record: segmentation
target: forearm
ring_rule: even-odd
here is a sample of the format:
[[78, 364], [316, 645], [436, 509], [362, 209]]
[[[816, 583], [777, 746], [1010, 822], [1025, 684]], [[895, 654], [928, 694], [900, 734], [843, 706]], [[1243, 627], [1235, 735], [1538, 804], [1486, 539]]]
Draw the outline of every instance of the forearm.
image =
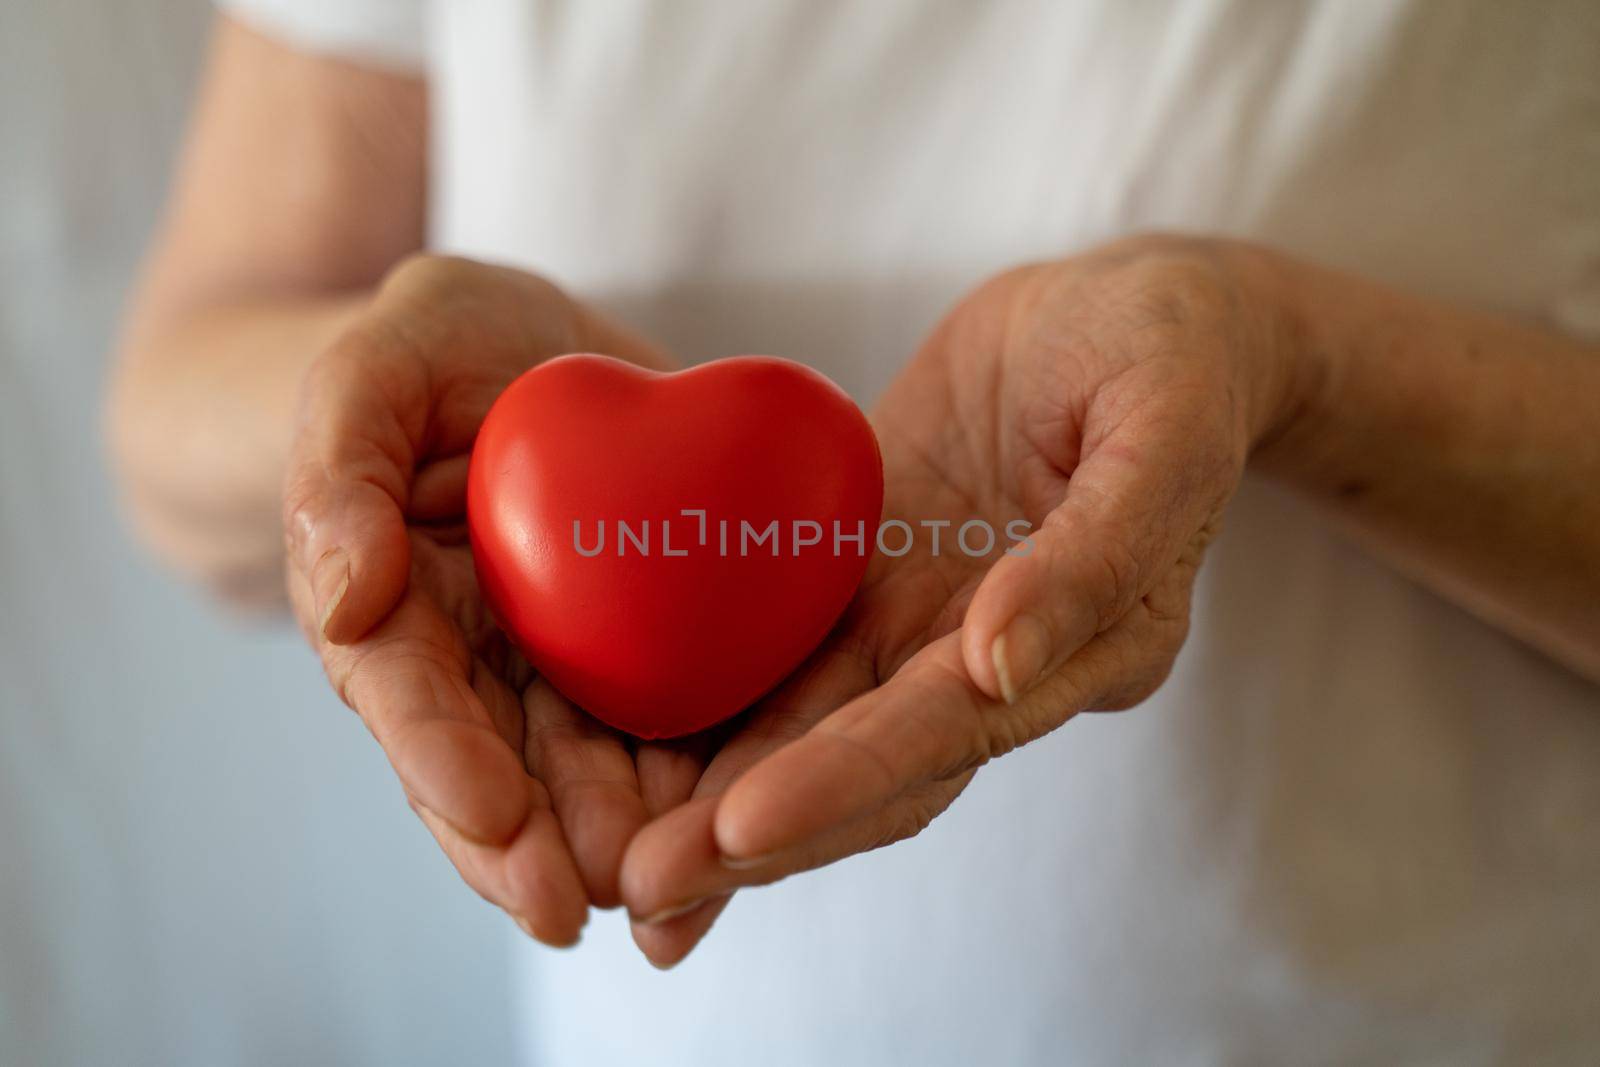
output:
[[186, 141], [117, 354], [107, 415], [113, 452], [133, 516], [152, 546], [174, 566], [232, 599], [280, 598], [282, 546], [278, 503], [296, 393], [305, 368], [333, 340], [391, 267], [423, 244], [426, 177], [426, 86], [416, 78], [302, 52], [220, 17]]
[[112, 384], [108, 415], [111, 444], [130, 514], [149, 545], [172, 566], [236, 603], [271, 603], [281, 597], [282, 538], [278, 520], [281, 481], [290, 438], [294, 402], [304, 369], [335, 337], [368, 296], [360, 291], [340, 294], [228, 299], [180, 309], [135, 305]]
[[1588, 676], [1600, 679], [1600, 349], [1533, 326], [1415, 298], [1337, 274], [1278, 259], [1267, 282], [1287, 309], [1293, 357], [1312, 369], [1294, 415], [1256, 457], [1257, 464], [1311, 495], [1372, 552], [1445, 597]]

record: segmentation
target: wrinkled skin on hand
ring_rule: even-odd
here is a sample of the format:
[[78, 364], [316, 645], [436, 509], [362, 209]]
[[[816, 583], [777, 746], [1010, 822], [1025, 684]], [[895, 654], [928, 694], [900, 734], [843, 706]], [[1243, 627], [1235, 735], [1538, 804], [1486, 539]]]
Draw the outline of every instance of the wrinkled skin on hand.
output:
[[[919, 833], [958, 796], [979, 766], [1056, 728], [1082, 710], [1128, 709], [1163, 683], [1185, 638], [1194, 577], [1252, 448], [1291, 416], [1299, 389], [1290, 322], [1245, 282], [1258, 267], [1248, 250], [1173, 237], [1122, 242], [1074, 259], [1013, 270], [980, 287], [946, 316], [872, 414], [886, 461], [886, 519], [902, 519], [918, 531], [914, 550], [899, 559], [879, 554], [844, 621], [802, 670], [735, 725], [684, 803], [640, 830], [624, 857], [621, 886], [641, 949], [658, 965], [674, 964], [700, 940], [735, 889], [771, 881]], [[974, 558], [951, 549], [957, 527], [979, 517], [998, 532], [1018, 518], [1032, 524], [1031, 551]], [[950, 520], [938, 556], [921, 521]]]
[[423, 256], [393, 271], [366, 314], [309, 370], [284, 495], [289, 587], [298, 619], [341, 697], [359, 713], [387, 754], [412, 805], [467, 882], [541, 941], [560, 946], [576, 941], [591, 904], [618, 903], [617, 874], [624, 846], [640, 825], [686, 797], [703, 768], [694, 742], [635, 746], [581, 713], [536, 677], [498, 630], [480, 596], [465, 533], [465, 479], [471, 444], [488, 406], [518, 374], [541, 360], [572, 351], [602, 352], [662, 368], [662, 353], [529, 274], [460, 260]]
[[[1306, 385], [1293, 358], [1294, 327], [1263, 293], [1249, 249], [1152, 237], [1005, 273], [972, 292], [934, 331], [872, 413], [885, 461], [885, 515], [916, 530], [911, 552], [877, 556], [847, 614], [819, 651], [753, 710], [703, 735], [672, 743], [636, 743], [592, 720], [535, 677], [493, 624], [479, 594], [464, 531], [464, 485], [470, 443], [492, 400], [529, 365], [567, 351], [595, 351], [665, 367], [663, 354], [533, 276], [465, 261], [422, 257], [397, 268], [366, 315], [309, 373], [285, 493], [290, 588], [297, 614], [339, 694], [360, 713], [392, 763], [411, 803], [468, 883], [547, 944], [572, 944], [593, 905], [629, 907], [638, 944], [656, 965], [673, 965], [695, 946], [737, 887], [762, 884], [918, 833], [956, 798], [980, 765], [1057, 727], [1080, 711], [1130, 708], [1160, 686], [1185, 638], [1193, 577], [1251, 450], [1291, 416]], [[956, 530], [977, 518], [1001, 535], [986, 557], [956, 551]], [[1032, 528], [1028, 551], [1008, 554], [1004, 530], [1020, 519]], [[938, 551], [927, 523], [943, 523]]]

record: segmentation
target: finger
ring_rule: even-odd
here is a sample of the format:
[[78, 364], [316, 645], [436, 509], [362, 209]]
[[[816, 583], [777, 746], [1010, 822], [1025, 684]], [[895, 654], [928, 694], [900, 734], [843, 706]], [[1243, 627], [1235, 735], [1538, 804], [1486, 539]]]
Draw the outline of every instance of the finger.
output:
[[[868, 690], [876, 680], [875, 668], [857, 642], [837, 637], [807, 661], [794, 675], [742, 720], [733, 723], [731, 736], [715, 729], [675, 742], [656, 742], [641, 746], [638, 755], [642, 787], [671, 775], [675, 779], [645, 790], [658, 793], [658, 805], [651, 808], [652, 821], [641, 833], [659, 840], [664, 848], [695, 846], [681, 838], [673, 824], [660, 817], [692, 799], [716, 798], [746, 770], [771, 753], [805, 735], [813, 725], [856, 696]], [[666, 772], [655, 770], [657, 764], [673, 760], [674, 766]], [[692, 782], [687, 781], [690, 768], [703, 765]], [[706, 753], [713, 750], [716, 754], [705, 764]], [[653, 770], [646, 776], [646, 764]]]
[[[415, 595], [406, 597], [375, 631], [353, 645], [319, 644], [329, 679], [345, 703], [356, 710], [384, 751], [407, 793], [456, 828], [467, 839], [484, 843], [504, 843], [516, 836], [528, 814], [527, 774], [517, 753], [506, 743], [487, 704], [473, 684], [487, 686], [489, 680], [478, 676], [483, 666], [470, 655], [460, 634], [435, 606]], [[309, 584], [303, 576], [291, 575], [290, 596], [303, 608], [311, 598]]]
[[729, 861], [718, 846], [714, 825], [717, 816], [715, 798], [700, 798], [672, 812], [661, 821], [670, 823], [671, 834], [639, 839], [628, 855], [629, 868], [649, 875], [629, 880], [627, 896], [636, 942], [655, 963], [658, 958], [682, 959], [706, 931], [698, 928], [702, 908], [727, 899], [737, 889], [770, 884], [795, 873], [813, 869], [913, 836], [945, 809], [971, 778], [972, 771], [951, 779], [928, 784], [896, 797], [890, 804], [796, 844], [750, 861]]
[[987, 697], [1012, 702], [1129, 611], [1202, 533], [1202, 548], [1237, 480], [1239, 460], [1230, 450], [1229, 403], [1207, 397], [1200, 388], [1177, 388], [1167, 382], [1159, 400], [1118, 416], [1091, 420], [1085, 431], [1084, 458], [1071, 475], [1064, 498], [1025, 545], [1015, 546], [992, 567], [977, 589], [963, 622], [963, 658], [968, 674]]
[[627, 844], [649, 817], [636, 774], [633, 759], [618, 734], [573, 706], [542, 679], [535, 679], [524, 692], [523, 703], [526, 719], [525, 758], [529, 773], [546, 785], [590, 900], [598, 907], [607, 908], [620, 904], [619, 873]]
[[[725, 747], [707, 768], [706, 756], [715, 738], [713, 730], [676, 742], [654, 742], [641, 746], [635, 758], [652, 820], [630, 840], [619, 869], [619, 889], [632, 917], [630, 925], [635, 943], [654, 967], [667, 970], [682, 961], [706, 935], [731, 898], [731, 892], [712, 899], [697, 894], [692, 900], [661, 904], [663, 893], [672, 890], [660, 880], [662, 873], [672, 871], [675, 857], [704, 853], [700, 841], [708, 836], [717, 794], [755, 754], [724, 761]], [[737, 753], [744, 732], [738, 733], [730, 744]], [[657, 901], [641, 913], [639, 900]], [[653, 844], [638, 848], [639, 837], [647, 837]], [[686, 834], [685, 827], [698, 828]]]
[[726, 905], [734, 887], [699, 890], [695, 886], [709, 883], [705, 871], [724, 874], [711, 832], [718, 798], [714, 792], [686, 799], [657, 816], [631, 840], [623, 858], [619, 882], [623, 903], [628, 907], [634, 942], [653, 965], [664, 970], [682, 961], [704, 937]]
[[630, 926], [635, 943], [653, 966], [663, 970], [669, 969], [682, 962], [706, 935], [732, 899], [732, 893], [724, 893], [690, 906], [686, 911], [649, 922], [633, 921]]
[[582, 881], [542, 786], [527, 778], [530, 814], [515, 838], [504, 845], [487, 845], [464, 838], [452, 825], [416, 801], [412, 805], [464, 880], [481, 896], [512, 915], [530, 936], [553, 947], [565, 947], [575, 943], [587, 921], [588, 901]]
[[305, 577], [312, 591], [311, 621], [319, 636], [338, 645], [354, 641], [374, 626], [398, 601], [409, 573], [410, 553], [404, 517], [412, 474], [427, 423], [430, 404], [428, 371], [415, 350], [390, 333], [371, 323], [357, 326], [308, 370], [296, 435], [286, 473], [283, 518], [290, 566]]
[[[1007, 706], [979, 696], [963, 707], [958, 686], [941, 693], [938, 677], [959, 678], [956, 643], [929, 648], [936, 655], [910, 664], [881, 688], [836, 713], [804, 738], [769, 755], [740, 778], [721, 798], [698, 798], [650, 826], [635, 839], [624, 862], [624, 894], [631, 912], [648, 923], [651, 916], [673, 917], [699, 902], [744, 887], [765, 884], [915, 835], [952, 802], [985, 759], [1051, 730], [1080, 709], [1137, 704], [1161, 682], [1181, 637], [1182, 624], [1142, 609], [1088, 644], [1017, 706]], [[968, 721], [975, 711], [983, 717], [986, 737], [966, 740], [946, 723]], [[945, 740], [918, 747], [929, 734]]]
[[498, 844], [515, 836], [528, 816], [523, 767], [480, 707], [464, 675], [452, 664], [442, 663], [429, 652], [406, 651], [404, 647], [368, 653], [353, 667], [346, 691], [379, 742], [408, 792], [448, 821], [469, 840]]
[[721, 855], [734, 864], [753, 864], [770, 853], [842, 825], [882, 805], [906, 789], [927, 780], [956, 777], [986, 760], [991, 752], [991, 702], [967, 680], [959, 657], [959, 632], [936, 640], [908, 661], [887, 683], [844, 704], [792, 743], [774, 750], [729, 786], [719, 806], [713, 832]]
[[721, 745], [694, 788], [695, 797], [721, 795], [740, 775], [770, 754], [806, 735], [813, 727], [853, 699], [871, 689], [878, 681], [877, 666], [868, 648], [851, 633], [841, 633], [832, 638], [773, 693], [763, 700]]
[[443, 520], [458, 519], [465, 515], [466, 485], [470, 454], [464, 453], [429, 462], [417, 469], [409, 494], [407, 517], [413, 521], [435, 523]]
[[[683, 959], [705, 935], [726, 904], [727, 894], [707, 902], [703, 893], [684, 898], [695, 871], [708, 867], [725, 872], [711, 833], [719, 795], [750, 766], [803, 734], [811, 725], [876, 681], [875, 666], [857, 641], [835, 637], [745, 719], [735, 724], [726, 741], [714, 730], [685, 740], [696, 748], [695, 759], [703, 759], [700, 748], [722, 742], [715, 756], [691, 785], [692, 794], [652, 810], [653, 820], [635, 836], [623, 858], [621, 882], [623, 898], [629, 909], [636, 943], [656, 967], [670, 967]], [[639, 751], [641, 781], [646, 782], [646, 758], [669, 758], [670, 746], [658, 744]]]
[[633, 756], [641, 795], [648, 813], [653, 818], [687, 801], [694, 793], [706, 769], [709, 754], [714, 750], [715, 731], [704, 731], [686, 738], [641, 742]]
[[717, 803], [716, 796], [697, 797], [678, 806], [652, 821], [646, 831], [636, 836], [630, 844], [623, 863], [621, 886], [624, 900], [635, 923], [654, 924], [672, 919], [702, 902], [703, 894], [687, 895], [680, 891], [685, 880], [681, 873], [715, 861], [718, 855], [712, 829]]
[[1080, 709], [1133, 706], [1162, 682], [1186, 630], [1182, 610], [1194, 569], [1175, 566], [1150, 598], [1109, 630], [1095, 638], [1015, 706], [992, 701], [965, 680], [959, 658], [959, 635], [949, 635], [918, 655], [882, 687], [840, 709], [795, 743], [778, 747], [740, 777], [722, 796], [699, 797], [641, 830], [624, 859], [624, 897], [637, 924], [675, 923], [678, 915], [740, 887], [764, 884], [917, 834], [959, 794], [980, 763], [1055, 728]]
[[[290, 560], [312, 583], [315, 627], [333, 643], [349, 643], [376, 624], [401, 596], [408, 572], [403, 517], [412, 506], [412, 479], [423, 460], [465, 456], [487, 408], [510, 381], [542, 359], [576, 350], [597, 351], [657, 367], [668, 362], [660, 351], [607, 317], [576, 304], [546, 281], [517, 271], [453, 258], [424, 256], [408, 260], [389, 275], [367, 312], [309, 370], [302, 388], [295, 441], [286, 473], [284, 517]], [[454, 468], [444, 467], [421, 488], [427, 493], [414, 504], [426, 518], [455, 496]]]
[[[713, 833], [723, 865], [743, 870], [763, 868], [792, 851], [804, 863], [815, 859], [811, 847], [910, 796], [914, 805], [897, 809], [903, 816], [952, 782], [962, 782], [981, 764], [1052, 731], [1081, 710], [1131, 706], [1145, 699], [1165, 678], [1187, 629], [1185, 614], [1159, 612], [1142, 603], [1109, 630], [1095, 637], [1014, 705], [993, 700], [967, 680], [960, 658], [959, 632], [929, 645], [885, 684], [838, 710], [798, 741], [764, 758], [729, 788], [717, 807]], [[1176, 566], [1160, 583], [1163, 602], [1176, 604], [1186, 596], [1194, 569]]]

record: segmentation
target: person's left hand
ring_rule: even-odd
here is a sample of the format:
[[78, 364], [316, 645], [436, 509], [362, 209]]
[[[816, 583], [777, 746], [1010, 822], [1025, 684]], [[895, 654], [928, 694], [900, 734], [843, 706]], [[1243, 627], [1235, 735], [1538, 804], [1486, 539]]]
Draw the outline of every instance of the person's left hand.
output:
[[[1290, 418], [1307, 374], [1294, 353], [1290, 323], [1273, 298], [1269, 254], [1219, 242], [1160, 237], [1129, 240], [1062, 262], [1021, 268], [993, 279], [957, 305], [891, 387], [873, 415], [885, 462], [885, 521], [900, 519], [914, 531], [914, 549], [900, 557], [878, 553], [852, 606], [823, 647], [783, 686], [735, 724], [689, 800], [641, 829], [624, 855], [620, 884], [639, 945], [657, 966], [673, 965], [699, 942], [735, 888], [765, 883], [916, 834], [953, 801], [980, 765], [1060, 726], [1079, 711], [1128, 708], [1149, 696], [1165, 679], [1186, 635], [1194, 575], [1252, 448]], [[1006, 527], [1019, 519], [1031, 525], [1028, 548], [1011, 551]], [[977, 526], [960, 543], [961, 526], [976, 518], [995, 531], [992, 549]], [[904, 537], [895, 529], [883, 541], [896, 549]]]

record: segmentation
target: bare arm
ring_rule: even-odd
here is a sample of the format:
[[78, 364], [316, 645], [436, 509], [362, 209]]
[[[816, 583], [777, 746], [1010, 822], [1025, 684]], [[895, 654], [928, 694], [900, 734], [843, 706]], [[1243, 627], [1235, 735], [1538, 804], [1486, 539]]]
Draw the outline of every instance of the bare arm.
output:
[[425, 92], [420, 81], [292, 51], [222, 21], [173, 197], [130, 313], [109, 412], [113, 444], [130, 500], [148, 539], [172, 564], [233, 599], [256, 603], [288, 596], [338, 695], [360, 714], [396, 770], [410, 802], [465, 880], [536, 938], [562, 946], [576, 940], [591, 901], [614, 904], [621, 849], [648, 812], [643, 801], [688, 793], [690, 763], [635, 753], [536, 680], [489, 620], [463, 533], [466, 460], [479, 423], [492, 400], [527, 367], [568, 351], [592, 351], [664, 366], [665, 354], [542, 279], [519, 270], [424, 254]]
[[236, 601], [276, 601], [282, 598], [282, 539], [277, 515], [296, 393], [306, 367], [338, 335], [391, 265], [422, 245], [426, 175], [426, 93], [419, 79], [296, 52], [225, 18], [218, 21], [194, 116], [165, 215], [152, 243], [121, 339], [108, 414], [111, 444], [130, 508], [145, 539], [170, 563]]
[[874, 411], [885, 463], [886, 514], [910, 522], [973, 515], [998, 528], [1020, 516], [1032, 522], [1031, 551], [978, 558], [920, 548], [898, 559], [880, 555], [844, 621], [810, 662], [741, 721], [708, 767], [694, 798], [643, 827], [625, 853], [620, 882], [641, 945], [660, 963], [683, 958], [736, 889], [772, 881], [916, 834], [958, 796], [977, 767], [1056, 728], [1080, 711], [1133, 708], [1163, 684], [1188, 633], [1192, 584], [1248, 458], [1320, 500], [1379, 557], [1584, 674], [1600, 681], [1600, 351], [1557, 333], [1408, 296], [1230, 241], [1161, 236], [1119, 242], [1073, 259], [1012, 270], [973, 290], [935, 330]]
[[1300, 360], [1318, 368], [1286, 433], [1257, 454], [1260, 464], [1311, 494], [1369, 550], [1450, 600], [1589, 677], [1600, 679], [1600, 348], [1530, 324], [1442, 305], [1311, 267], [1275, 260], [1271, 286], [1288, 309]]

